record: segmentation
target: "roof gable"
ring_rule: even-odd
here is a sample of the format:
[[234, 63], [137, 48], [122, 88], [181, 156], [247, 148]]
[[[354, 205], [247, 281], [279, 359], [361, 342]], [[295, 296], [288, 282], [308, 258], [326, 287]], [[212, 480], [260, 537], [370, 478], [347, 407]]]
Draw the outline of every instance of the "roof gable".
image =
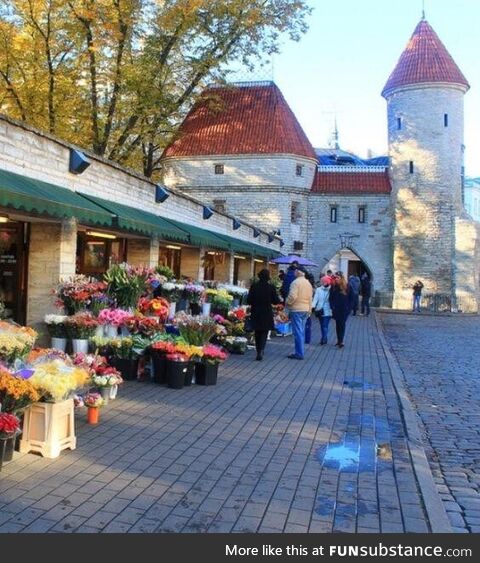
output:
[[272, 82], [265, 83], [244, 83], [246, 85], [209, 88], [205, 91], [186, 117], [179, 129], [177, 137], [164, 151], [163, 157], [173, 157], [254, 154], [289, 154], [316, 159], [315, 151], [278, 87]]

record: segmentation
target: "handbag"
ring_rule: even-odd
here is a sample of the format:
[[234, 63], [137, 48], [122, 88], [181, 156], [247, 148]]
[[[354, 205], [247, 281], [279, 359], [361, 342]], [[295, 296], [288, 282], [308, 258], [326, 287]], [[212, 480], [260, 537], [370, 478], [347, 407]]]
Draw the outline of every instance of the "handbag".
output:
[[323, 307], [320, 309], [315, 311], [315, 314], [317, 318], [320, 318], [324, 316], [324, 311]]

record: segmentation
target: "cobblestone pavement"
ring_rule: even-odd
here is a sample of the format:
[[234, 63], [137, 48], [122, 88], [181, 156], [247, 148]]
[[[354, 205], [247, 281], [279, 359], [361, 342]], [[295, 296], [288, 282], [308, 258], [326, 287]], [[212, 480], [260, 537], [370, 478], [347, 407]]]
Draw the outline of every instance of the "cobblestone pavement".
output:
[[480, 317], [460, 316], [432, 316], [387, 314], [381, 316], [387, 339], [402, 369], [411, 398], [423, 424], [426, 452], [440, 494], [455, 532], [480, 532]]
[[[76, 412], [78, 444], [76, 451], [65, 451], [55, 460], [19, 453], [0, 473], [0, 532], [422, 532], [431, 530], [415, 475], [389, 367], [372, 317], [357, 317], [348, 322], [346, 348], [310, 344], [305, 362], [285, 359], [293, 346], [291, 337], [271, 339], [264, 362], [254, 362], [251, 349], [245, 356], [233, 356], [221, 368], [218, 385], [210, 387], [197, 386], [174, 390], [148, 382], [126, 382], [115, 400], [102, 410], [99, 426], [87, 426], [85, 411]], [[317, 343], [320, 337], [315, 326], [314, 339]]]

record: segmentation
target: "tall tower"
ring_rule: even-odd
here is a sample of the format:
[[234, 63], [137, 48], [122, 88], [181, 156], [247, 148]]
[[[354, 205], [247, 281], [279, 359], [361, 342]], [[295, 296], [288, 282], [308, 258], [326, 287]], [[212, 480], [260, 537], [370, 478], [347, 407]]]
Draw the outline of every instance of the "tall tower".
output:
[[387, 102], [389, 151], [391, 164], [392, 200], [394, 213], [393, 252], [393, 306], [399, 308], [411, 308], [413, 283], [419, 278], [424, 283], [426, 292], [443, 296], [454, 303], [456, 295], [456, 244], [455, 240], [456, 218], [462, 214], [462, 185], [464, 118], [464, 95], [469, 88], [468, 82], [429, 23], [422, 17], [381, 93]]

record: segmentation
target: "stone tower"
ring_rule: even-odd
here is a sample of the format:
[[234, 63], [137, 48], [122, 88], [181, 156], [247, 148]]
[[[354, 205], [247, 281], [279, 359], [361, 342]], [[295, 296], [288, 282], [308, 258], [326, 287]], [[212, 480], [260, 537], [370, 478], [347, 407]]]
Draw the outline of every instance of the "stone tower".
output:
[[[426, 20], [421, 19], [381, 93], [388, 106], [388, 132], [393, 213], [393, 307], [407, 309], [412, 305], [412, 284], [419, 278], [424, 284], [426, 294], [434, 294], [452, 308], [457, 306], [458, 283], [464, 283], [465, 279], [458, 281], [458, 222], [463, 218], [462, 197], [464, 114], [464, 95], [469, 88], [468, 82], [435, 32]], [[466, 294], [473, 288], [466, 288]]]

